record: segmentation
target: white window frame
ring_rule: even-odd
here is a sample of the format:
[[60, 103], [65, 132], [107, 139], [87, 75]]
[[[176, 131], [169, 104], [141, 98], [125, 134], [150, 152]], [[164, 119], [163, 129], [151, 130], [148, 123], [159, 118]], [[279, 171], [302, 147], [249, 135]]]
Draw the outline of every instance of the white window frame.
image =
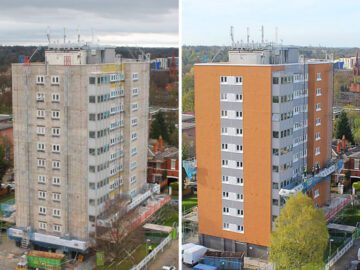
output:
[[55, 192], [53, 192], [52, 195], [52, 200], [56, 202], [60, 202], [61, 200], [61, 193]]
[[36, 84], [41, 84], [42, 86], [45, 82], [45, 76], [43, 75], [37, 75], [36, 78]]
[[322, 72], [318, 72], [316, 75], [316, 79], [317, 81], [321, 81], [322, 80], [321, 73]]
[[60, 153], [60, 144], [52, 144], [52, 153]]
[[321, 90], [321, 88], [316, 88], [316, 96], [321, 96], [322, 95]]
[[317, 103], [316, 105], [316, 109], [317, 113], [319, 111], [321, 111], [321, 103]]
[[38, 183], [45, 184], [46, 182], [46, 176], [44, 175], [38, 175]]
[[139, 74], [137, 72], [133, 72], [135, 73], [132, 73], [132, 80], [135, 81], [139, 80]]
[[138, 96], [139, 94], [139, 88], [133, 88], [132, 91], [132, 96]]
[[45, 143], [39, 142], [37, 144], [37, 151], [42, 152], [44, 152], [46, 150]]
[[45, 168], [46, 166], [46, 159], [41, 158], [37, 158], [37, 167]]
[[56, 232], [61, 232], [62, 230], [62, 228], [61, 230], [62, 226], [57, 224], [54, 224], [53, 227], [53, 231]]
[[61, 209], [54, 208], [52, 212], [52, 216], [55, 217], [61, 217]]
[[47, 208], [43, 206], [39, 206], [39, 214], [42, 215], [46, 215], [47, 209]]
[[58, 76], [51, 76], [51, 84], [54, 85], [59, 85], [60, 83], [60, 77]]
[[45, 110], [43, 109], [37, 109], [37, 118], [41, 119], [45, 118]]
[[315, 150], [315, 156], [321, 155], [320, 154], [321, 152], [320, 147], [316, 147]]
[[59, 186], [61, 185], [61, 178], [57, 176], [53, 176], [52, 179], [52, 185]]
[[45, 93], [41, 92], [37, 92], [36, 95], [36, 101], [39, 101], [44, 102], [45, 100]]
[[61, 136], [60, 135], [60, 127], [52, 127], [51, 130], [51, 135], [55, 137]]
[[42, 230], [47, 230], [47, 223], [42, 221], [39, 221], [39, 229]]
[[42, 190], [39, 190], [38, 193], [38, 199], [46, 200], [47, 194], [47, 192]]
[[58, 160], [52, 160], [52, 169], [56, 169], [57, 170], [61, 168], [61, 162]]
[[58, 110], [52, 110], [51, 113], [51, 118], [56, 120], [60, 120], [60, 111]]
[[52, 93], [52, 102], [57, 103], [61, 102], [60, 101], [60, 94], [58, 93]]

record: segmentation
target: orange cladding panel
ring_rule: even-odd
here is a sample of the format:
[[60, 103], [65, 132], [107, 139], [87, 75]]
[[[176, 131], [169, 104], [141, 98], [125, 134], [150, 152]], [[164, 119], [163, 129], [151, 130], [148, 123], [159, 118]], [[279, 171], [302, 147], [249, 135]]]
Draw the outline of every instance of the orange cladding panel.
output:
[[[271, 140], [272, 136], [271, 117], [272, 100], [271, 96], [271, 74], [276, 68], [268, 66], [206, 65], [197, 65], [195, 69], [195, 105], [196, 127], [196, 146], [199, 216], [199, 233], [264, 246], [269, 246], [271, 230], [271, 166]], [[222, 188], [221, 153], [220, 89], [220, 76], [243, 76], [243, 131], [244, 195], [244, 234], [223, 230], [222, 213]]]

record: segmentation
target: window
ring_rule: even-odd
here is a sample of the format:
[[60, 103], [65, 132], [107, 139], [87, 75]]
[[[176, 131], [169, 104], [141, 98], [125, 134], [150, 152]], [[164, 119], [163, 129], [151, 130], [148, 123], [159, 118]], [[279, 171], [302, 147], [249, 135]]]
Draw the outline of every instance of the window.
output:
[[46, 182], [46, 176], [44, 175], [38, 175], [38, 183], [45, 184]]
[[243, 163], [241, 161], [237, 161], [236, 163], [236, 167], [239, 168], [243, 168]]
[[315, 139], [316, 141], [320, 140], [320, 132], [316, 132], [315, 135]]
[[225, 93], [221, 93], [221, 98], [220, 96], [221, 100], [227, 100], [227, 94]]
[[316, 105], [316, 111], [321, 111], [321, 105], [322, 104], [318, 103]]
[[244, 216], [244, 210], [242, 209], [238, 209], [237, 214], [240, 216]]
[[272, 99], [273, 103], [279, 103], [279, 96], [273, 96]]
[[91, 113], [90, 115], [89, 113], [89, 121], [95, 121], [96, 119], [96, 114]]
[[242, 111], [236, 111], [236, 117], [238, 118], [242, 118], [243, 114], [242, 116]]
[[223, 192], [223, 196], [221, 197], [225, 198], [228, 198], [229, 196], [229, 192]]
[[240, 232], [244, 232], [244, 226], [240, 225], [238, 225], [238, 231]]
[[223, 117], [227, 117], [227, 111], [226, 110], [222, 110], [221, 113], [222, 118]]
[[43, 126], [37, 126], [37, 134], [40, 135], [45, 135], [45, 127]]
[[224, 182], [228, 182], [229, 179], [228, 176], [222, 176], [222, 181]]
[[44, 230], [48, 229], [47, 228], [47, 223], [45, 222], [39, 222], [39, 229]]
[[228, 166], [228, 160], [222, 160], [222, 165], [224, 166]]
[[320, 71], [318, 74], [317, 72], [316, 79], [317, 81], [321, 81], [322, 79]]
[[130, 183], [132, 184], [136, 182], [136, 176], [132, 176], [130, 179]]
[[59, 80], [60, 82], [59, 77], [60, 76], [51, 76], [51, 84], [55, 85], [59, 85]]
[[314, 199], [320, 196], [319, 188], [318, 190], [317, 188], [314, 192], [314, 196], [313, 197]]
[[171, 159], [171, 170], [176, 170], [176, 159]]
[[237, 183], [241, 185], [243, 185], [244, 182], [243, 178], [237, 178]]
[[135, 147], [134, 146], [131, 150], [131, 156], [135, 156], [137, 153], [137, 148]]
[[46, 199], [46, 191], [38, 191], [38, 198], [41, 199]]
[[40, 206], [39, 207], [39, 214], [42, 215], [46, 215], [46, 207]]
[[53, 127], [51, 130], [52, 137], [53, 136], [60, 136], [60, 128], [56, 127]]
[[225, 76], [221, 76], [220, 79], [220, 83], [227, 83], [227, 77]]
[[242, 194], [237, 194], [237, 199], [241, 201], [243, 201], [243, 194], [241, 193]]
[[53, 227], [53, 231], [56, 232], [61, 232], [61, 225], [54, 224]]
[[240, 152], [244, 151], [243, 150], [243, 146], [241, 145], [236, 145], [236, 150]]
[[136, 118], [132, 118], [131, 120], [131, 124], [132, 126], [136, 126], [138, 122], [138, 118], [134, 117]]
[[37, 112], [37, 118], [45, 118], [45, 110], [43, 109], [38, 109]]
[[222, 148], [223, 150], [227, 150], [228, 148], [228, 144], [222, 144]]
[[93, 84], [92, 85], [96, 84], [96, 78], [94, 77], [89, 77], [89, 84]]
[[138, 110], [138, 103], [132, 103], [131, 106], [132, 111], [134, 111]]
[[52, 96], [52, 102], [60, 102], [60, 94], [56, 93], [53, 93]]
[[137, 73], [133, 73], [132, 76], [132, 80], [134, 81], [139, 79], [139, 74]]
[[279, 84], [279, 77], [273, 77], [273, 84]]
[[316, 147], [315, 152], [315, 156], [320, 155], [320, 147]]
[[53, 209], [52, 215], [55, 217], [60, 217], [61, 215], [61, 210], [59, 209], [55, 209], [57, 208]]
[[45, 94], [41, 92], [37, 92], [39, 93], [36, 93], [36, 100], [40, 102], [46, 101], [45, 100]]
[[139, 89], [137, 88], [133, 88], [132, 91], [132, 96], [137, 96], [139, 93]]
[[223, 226], [224, 229], [229, 229], [229, 223], [224, 223]]
[[54, 201], [58, 201], [56, 202], [61, 201], [61, 194], [59, 193], [52, 193], [52, 200]]
[[52, 152], [55, 153], [60, 153], [60, 145], [58, 144], [52, 144]]
[[37, 161], [37, 166], [40, 167], [45, 167], [46, 160], [44, 159], [42, 159], [38, 158]]
[[360, 160], [358, 159], [354, 159], [354, 168], [355, 170], [359, 170], [359, 166]]
[[273, 131], [273, 138], [279, 138], [279, 132], [277, 131]]
[[321, 124], [321, 119], [320, 118], [316, 118], [316, 126], [320, 126]]
[[235, 79], [235, 83], [237, 84], [241, 84], [242, 82], [242, 77], [236, 76]]
[[221, 133], [223, 134], [227, 134], [228, 132], [227, 128], [222, 128]]
[[37, 151], [42, 152], [46, 151], [45, 150], [45, 144], [43, 143], [38, 142], [37, 145]]
[[131, 135], [131, 140], [133, 141], [137, 139], [137, 133], [135, 132], [134, 131]]
[[227, 207], [223, 207], [223, 213], [229, 213], [229, 208]]
[[55, 169], [60, 169], [60, 161], [56, 160], [53, 160], [52, 163], [52, 168]]
[[272, 152], [274, 154], [272, 155], [278, 156], [279, 154], [279, 149], [274, 148]]
[[89, 103], [96, 103], [96, 97], [94, 96], [89, 96]]
[[52, 113], [52, 119], [54, 119], [59, 120], [60, 118], [60, 111], [56, 110], [53, 110]]
[[321, 88], [316, 88], [316, 96], [321, 96]]
[[243, 98], [242, 94], [236, 94], [236, 99], [237, 101], [241, 101], [242, 103]]
[[236, 134], [240, 136], [242, 136], [243, 132], [243, 130], [241, 129], [236, 129]]
[[53, 177], [52, 180], [52, 184], [55, 185], [60, 185], [60, 177]]
[[37, 76], [36, 77], [36, 84], [44, 84], [45, 82], [45, 77], [43, 75], [39, 75]]

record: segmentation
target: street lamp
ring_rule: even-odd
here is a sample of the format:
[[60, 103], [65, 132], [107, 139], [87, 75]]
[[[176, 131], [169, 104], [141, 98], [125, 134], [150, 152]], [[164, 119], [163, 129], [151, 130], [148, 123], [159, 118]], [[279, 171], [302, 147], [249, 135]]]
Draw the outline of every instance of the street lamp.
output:
[[331, 243], [335, 240], [330, 238], [329, 241], [329, 253], [328, 260], [330, 258], [331, 254]]
[[148, 243], [152, 242], [150, 241], [152, 240], [148, 239], [146, 241], [146, 253], [145, 253], [147, 257], [148, 251]]

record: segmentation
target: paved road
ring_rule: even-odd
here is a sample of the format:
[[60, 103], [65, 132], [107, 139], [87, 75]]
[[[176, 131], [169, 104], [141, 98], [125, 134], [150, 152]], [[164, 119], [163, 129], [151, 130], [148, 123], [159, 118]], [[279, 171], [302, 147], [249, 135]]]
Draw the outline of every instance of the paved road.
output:
[[342, 257], [331, 269], [334, 270], [347, 270], [349, 265], [353, 260], [357, 260], [357, 254], [358, 250], [360, 247], [360, 239], [357, 239], [354, 243], [353, 247], [345, 253]]
[[158, 254], [157, 255], [155, 259], [151, 264], [149, 267], [149, 270], [161, 270], [162, 266], [167, 265], [177, 266], [176, 267], [176, 269], [179, 269], [178, 264], [178, 250], [179, 252], [178, 246], [179, 242], [178, 240], [174, 240], [173, 242], [172, 240], [170, 246], [165, 247], [163, 252]]
[[9, 269], [15, 269], [16, 266], [19, 261], [20, 257], [24, 251], [20, 248], [16, 247], [15, 242], [8, 239], [6, 234], [5, 232], [1, 232], [0, 239], [0, 269], [2, 270]]

